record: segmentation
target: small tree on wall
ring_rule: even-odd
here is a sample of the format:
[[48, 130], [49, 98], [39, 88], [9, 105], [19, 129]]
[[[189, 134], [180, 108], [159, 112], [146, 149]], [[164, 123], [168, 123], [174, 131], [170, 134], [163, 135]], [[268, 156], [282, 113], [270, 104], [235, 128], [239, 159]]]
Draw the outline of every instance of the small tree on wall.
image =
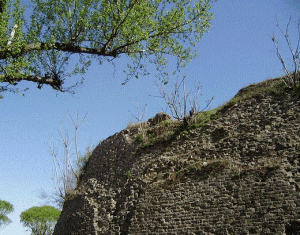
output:
[[277, 26], [285, 40], [289, 50], [291, 57], [290, 62], [291, 60], [291, 67], [286, 61], [280, 50], [279, 45], [279, 43], [275, 35], [272, 38], [272, 40], [276, 49], [276, 53], [283, 67], [286, 76], [282, 78], [287, 87], [291, 88], [295, 88], [299, 85], [300, 77], [300, 52], [299, 48], [300, 44], [300, 18], [297, 25], [298, 38], [296, 43], [295, 45], [297, 46], [293, 46], [291, 40], [289, 30], [291, 22], [291, 17], [285, 29], [285, 31], [279, 24], [277, 19]]
[[170, 88], [168, 92], [165, 88], [166, 84], [162, 83], [160, 85], [156, 84], [160, 94], [160, 98], [163, 98], [169, 109], [173, 118], [179, 120], [183, 120], [185, 126], [189, 125], [188, 124], [188, 117], [191, 117], [198, 112], [203, 111], [208, 108], [214, 97], [207, 101], [204, 108], [200, 110], [199, 100], [201, 95], [200, 92], [201, 87], [199, 83], [194, 86], [195, 90], [191, 91], [186, 89], [186, 75], [182, 79], [174, 83], [173, 87]]
[[74, 135], [70, 138], [70, 131], [65, 131], [59, 130], [59, 136], [58, 140], [62, 147], [62, 151], [58, 152], [53, 143], [49, 144], [49, 148], [51, 156], [52, 156], [54, 169], [53, 170], [53, 179], [52, 177], [55, 193], [50, 196], [44, 192], [40, 195], [44, 199], [50, 199], [50, 202], [55, 204], [61, 209], [67, 196], [73, 193], [76, 188], [78, 182], [83, 173], [87, 163], [89, 159], [92, 154], [93, 150], [92, 146], [87, 147], [84, 154], [82, 155], [79, 150], [78, 131], [87, 115], [87, 113], [80, 119], [78, 112], [77, 112], [74, 118], [70, 114], [68, 117], [69, 121], [71, 122], [74, 129]]

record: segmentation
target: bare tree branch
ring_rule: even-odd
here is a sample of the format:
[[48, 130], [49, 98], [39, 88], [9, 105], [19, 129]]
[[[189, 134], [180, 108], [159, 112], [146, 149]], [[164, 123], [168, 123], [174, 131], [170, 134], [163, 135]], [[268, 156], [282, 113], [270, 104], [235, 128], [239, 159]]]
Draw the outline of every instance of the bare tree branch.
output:
[[[78, 111], [74, 119], [69, 113], [68, 118], [72, 124], [74, 129], [74, 134], [73, 138], [69, 139], [69, 133], [59, 130], [59, 138], [58, 140], [62, 145], [63, 154], [59, 155], [55, 149], [53, 144], [49, 144], [49, 148], [53, 161], [54, 168], [53, 173], [53, 181], [55, 193], [53, 197], [56, 204], [61, 207], [64, 201], [66, 196], [70, 194], [75, 189], [79, 179], [80, 175], [83, 171], [83, 168], [85, 164], [92, 152], [91, 148], [88, 148], [86, 154], [82, 156], [79, 152], [78, 139], [78, 130], [87, 115], [86, 113], [83, 118], [79, 119]], [[73, 158], [75, 152], [76, 159]]]
[[290, 38], [289, 29], [291, 21], [291, 16], [287, 24], [285, 31], [282, 29], [277, 20], [276, 26], [277, 26], [284, 38], [286, 42], [292, 57], [293, 67], [292, 69], [289, 69], [287, 64], [283, 57], [279, 47], [279, 44], [277, 38], [273, 34], [272, 40], [274, 44], [276, 51], [277, 56], [279, 59], [283, 67], [286, 76], [282, 78], [287, 87], [292, 88], [294, 88], [298, 86], [300, 77], [299, 78], [300, 68], [300, 53], [299, 49], [300, 41], [300, 19], [297, 25], [298, 37], [296, 49], [293, 48]]
[[[156, 84], [157, 87], [161, 96], [165, 101], [173, 117], [178, 120], [183, 120], [184, 125], [188, 125], [188, 118], [199, 112], [199, 102], [200, 88], [201, 88], [200, 84], [197, 86], [195, 91], [187, 91], [186, 86], [186, 79], [185, 75], [180, 82], [176, 82], [173, 87], [169, 93], [166, 92], [163, 84], [160, 85]], [[206, 109], [209, 105], [213, 99], [213, 96], [207, 103], [206, 107], [202, 111]], [[190, 110], [188, 114], [188, 109]]]

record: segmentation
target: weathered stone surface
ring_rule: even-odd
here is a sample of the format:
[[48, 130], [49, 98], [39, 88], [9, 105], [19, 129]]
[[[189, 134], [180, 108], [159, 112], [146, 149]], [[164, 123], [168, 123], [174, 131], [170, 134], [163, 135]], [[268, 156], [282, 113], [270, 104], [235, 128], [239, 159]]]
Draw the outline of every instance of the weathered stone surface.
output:
[[142, 148], [134, 140], [137, 129], [126, 129], [102, 141], [94, 151], [81, 178], [76, 191], [65, 203], [61, 216], [55, 228], [54, 235], [98, 234], [245, 234], [299, 234], [300, 217], [300, 97], [286, 93], [280, 95], [266, 92], [228, 106], [219, 112], [219, 118], [197, 128], [180, 133], [171, 141]]
[[155, 116], [155, 117], [149, 119], [148, 122], [151, 125], [149, 126], [154, 126], [163, 121], [171, 119], [171, 118], [167, 113], [161, 112], [159, 114], [158, 112]]

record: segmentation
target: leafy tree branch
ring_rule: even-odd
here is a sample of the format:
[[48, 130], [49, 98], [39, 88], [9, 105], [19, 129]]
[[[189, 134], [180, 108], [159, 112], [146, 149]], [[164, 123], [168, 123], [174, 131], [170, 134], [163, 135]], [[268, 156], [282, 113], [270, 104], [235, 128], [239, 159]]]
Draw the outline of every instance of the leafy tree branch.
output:
[[[165, 69], [167, 65], [167, 56], [177, 57], [178, 66], [183, 66], [197, 55], [195, 47], [196, 43], [210, 27], [210, 22], [213, 16], [211, 12], [211, 0], [115, 0], [32, 0], [34, 7], [30, 20], [24, 18], [25, 8], [20, 6], [19, 0], [13, 1], [0, 0], [0, 7], [0, 82], [6, 86], [15, 86], [22, 81], [36, 82], [41, 89], [42, 85], [48, 85], [57, 90], [68, 91], [68, 87], [63, 86], [66, 78], [77, 74], [83, 74], [89, 66], [92, 60], [97, 60], [101, 63], [117, 58], [124, 54], [130, 58], [127, 73], [128, 78], [133, 76], [137, 77], [145, 68], [147, 63], [152, 63], [161, 70]], [[68, 64], [75, 55], [81, 55], [78, 63], [74, 65]]]

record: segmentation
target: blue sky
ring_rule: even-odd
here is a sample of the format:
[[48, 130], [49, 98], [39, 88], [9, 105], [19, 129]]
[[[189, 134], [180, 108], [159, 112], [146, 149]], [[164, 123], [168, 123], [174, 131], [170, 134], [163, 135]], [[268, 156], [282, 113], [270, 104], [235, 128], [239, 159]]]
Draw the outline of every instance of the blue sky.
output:
[[[38, 198], [42, 189], [50, 194], [54, 192], [51, 178], [53, 169], [52, 158], [49, 152], [48, 144], [54, 142], [59, 149], [60, 145], [56, 140], [59, 136], [58, 128], [72, 132], [72, 126], [68, 120], [68, 112], [73, 116], [78, 112], [81, 117], [88, 113], [79, 131], [79, 146], [82, 154], [90, 144], [95, 146], [103, 139], [123, 129], [131, 122], [136, 121], [132, 115], [137, 115], [137, 106], [141, 109], [147, 104], [145, 120], [166, 109], [166, 105], [162, 99], [153, 97], [159, 95], [155, 83], [156, 79], [152, 76], [130, 80], [125, 86], [121, 85], [125, 78], [123, 71], [126, 60], [122, 59], [117, 62], [116, 68], [109, 64], [100, 66], [95, 63], [85, 75], [86, 80], [83, 85], [78, 88], [75, 95], [62, 94], [48, 88], [36, 89], [34, 85], [27, 84], [30, 88], [23, 97], [17, 94], [4, 94], [4, 99], [0, 101], [1, 112], [0, 135], [0, 198], [13, 204], [16, 211], [9, 216], [13, 222], [0, 231], [0, 235], [7, 235], [26, 234], [25, 229], [19, 222], [19, 216], [21, 212], [33, 206], [40, 206], [46, 202]], [[215, 15], [210, 31], [204, 35], [203, 40], [197, 46], [200, 55], [181, 72], [180, 76], [185, 74], [187, 78], [187, 89], [192, 90], [196, 81], [201, 83], [202, 102], [215, 96], [210, 108], [217, 107], [232, 98], [242, 87], [274, 77], [284, 75], [280, 62], [276, 56], [271, 38], [274, 32], [281, 44], [282, 53], [288, 57], [289, 53], [276, 26], [276, 14], [280, 24], [284, 27], [292, 16], [291, 38], [294, 46], [297, 41], [295, 30], [295, 23], [300, 17], [300, 0], [220, 0], [213, 4], [213, 11]], [[177, 79], [171, 78], [170, 83]]]

